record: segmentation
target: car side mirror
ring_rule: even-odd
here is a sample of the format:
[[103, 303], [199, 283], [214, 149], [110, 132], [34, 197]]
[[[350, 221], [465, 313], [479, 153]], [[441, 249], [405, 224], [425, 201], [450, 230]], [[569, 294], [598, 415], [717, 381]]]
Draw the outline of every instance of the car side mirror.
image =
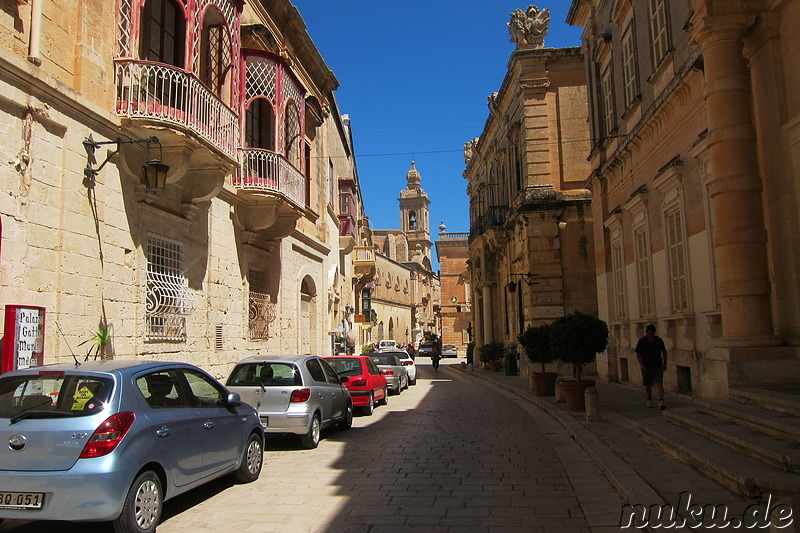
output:
[[339, 378], [341, 383], [344, 384], [349, 382], [350, 378], [346, 376], [340, 376], [340, 378]]
[[242, 403], [239, 393], [228, 393], [226, 400], [226, 405], [231, 407], [235, 407], [241, 405]]

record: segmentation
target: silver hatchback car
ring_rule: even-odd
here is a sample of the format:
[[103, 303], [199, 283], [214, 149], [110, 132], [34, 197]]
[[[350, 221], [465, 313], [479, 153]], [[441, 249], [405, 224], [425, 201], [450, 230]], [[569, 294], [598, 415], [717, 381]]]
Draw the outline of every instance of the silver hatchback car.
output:
[[352, 426], [353, 414], [353, 403], [350, 394], [333, 368], [321, 357], [309, 355], [291, 356], [255, 356], [239, 361], [225, 383], [230, 390], [238, 393], [243, 400], [257, 409], [265, 433], [282, 433], [299, 435], [303, 446], [310, 449], [318, 447], [321, 430], [326, 427], [335, 424], [341, 429], [348, 429]]
[[377, 365], [386, 379], [390, 391], [394, 394], [399, 394], [409, 386], [409, 375], [407, 369], [402, 363], [401, 358], [410, 356], [403, 350], [390, 350], [386, 349], [375, 353], [375, 352], [368, 354]]
[[126, 360], [112, 360], [73, 364], [56, 364], [9, 372], [0, 376], [0, 439], [7, 444], [0, 447], [0, 519], [94, 521], [113, 521], [116, 532], [155, 532], [164, 501], [230, 472], [242, 483], [256, 480], [263, 464], [263, 433], [256, 411], [199, 368], [187, 364]]

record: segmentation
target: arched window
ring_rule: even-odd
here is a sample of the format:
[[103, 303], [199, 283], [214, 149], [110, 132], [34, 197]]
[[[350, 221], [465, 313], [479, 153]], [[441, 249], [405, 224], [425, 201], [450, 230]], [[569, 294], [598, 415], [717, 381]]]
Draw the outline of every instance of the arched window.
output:
[[247, 108], [245, 130], [245, 146], [252, 148], [257, 148], [275, 151], [275, 114], [271, 103], [265, 98], [255, 98]]
[[200, 45], [200, 71], [199, 75], [204, 84], [219, 98], [229, 102], [229, 74], [231, 70], [232, 60], [231, 39], [223, 16], [216, 8], [209, 8], [203, 16], [202, 39]]
[[140, 56], [146, 60], [168, 64], [181, 68], [185, 67], [185, 40], [186, 22], [183, 10], [175, 0], [147, 0], [142, 11], [141, 22]]
[[415, 211], [411, 211], [409, 214], [409, 229], [413, 230], [417, 229], [417, 215]]

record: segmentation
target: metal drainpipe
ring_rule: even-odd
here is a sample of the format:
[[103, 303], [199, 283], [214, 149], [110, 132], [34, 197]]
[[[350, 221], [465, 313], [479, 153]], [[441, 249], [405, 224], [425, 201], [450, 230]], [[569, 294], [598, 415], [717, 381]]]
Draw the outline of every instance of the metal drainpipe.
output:
[[32, 0], [31, 17], [31, 26], [29, 48], [28, 60], [37, 66], [41, 65], [42, 61], [40, 55], [41, 26], [42, 18], [42, 8], [43, 0]]

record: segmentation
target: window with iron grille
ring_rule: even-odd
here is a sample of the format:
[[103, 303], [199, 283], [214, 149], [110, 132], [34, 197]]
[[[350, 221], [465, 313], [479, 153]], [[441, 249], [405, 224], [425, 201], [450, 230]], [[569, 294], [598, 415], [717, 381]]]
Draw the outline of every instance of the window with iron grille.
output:
[[268, 292], [268, 283], [269, 279], [267, 271], [251, 270], [248, 271], [249, 291], [249, 336], [250, 340], [265, 340], [269, 338], [269, 325], [276, 319], [276, 308]]
[[153, 234], [148, 234], [146, 255], [147, 261], [146, 298], [146, 340], [182, 341], [186, 339], [185, 317], [191, 314], [193, 307], [193, 301], [184, 272], [184, 248], [183, 243]]
[[677, 207], [666, 213], [667, 236], [669, 256], [670, 285], [672, 300], [672, 310], [673, 314], [688, 312], [688, 290], [685, 263], [685, 251], [681, 210]]
[[650, 253], [647, 232], [645, 226], [635, 230], [634, 234], [635, 240], [636, 252], [640, 314], [641, 317], [647, 317], [652, 316], [652, 298], [650, 264]]
[[654, 63], [657, 67], [670, 48], [667, 20], [667, 4], [666, 0], [649, 0], [650, 29], [651, 35], [651, 44]]
[[601, 88], [603, 103], [604, 122], [606, 135], [610, 134], [614, 128], [615, 124], [614, 120], [613, 83], [610, 64], [604, 70], [601, 79]]
[[638, 95], [638, 83], [636, 65], [635, 40], [634, 39], [633, 24], [630, 24], [623, 35], [621, 43], [622, 47], [623, 76], [625, 105], [626, 109], [633, 102]]
[[624, 282], [624, 266], [622, 244], [619, 240], [612, 244], [611, 250], [613, 278], [613, 284], [615, 313], [617, 319], [624, 319], [626, 316], [625, 299]]

